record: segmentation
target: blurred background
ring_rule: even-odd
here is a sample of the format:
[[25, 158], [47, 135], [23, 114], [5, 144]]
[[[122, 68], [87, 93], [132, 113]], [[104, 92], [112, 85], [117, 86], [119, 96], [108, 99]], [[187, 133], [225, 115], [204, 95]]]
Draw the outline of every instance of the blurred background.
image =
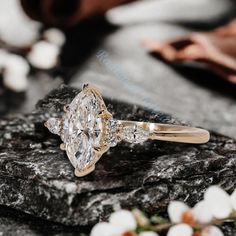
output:
[[235, 18], [236, 14], [236, 2], [232, 0], [141, 0], [134, 1], [128, 0], [37, 0], [2, 0], [0, 5], [0, 117], [9, 116], [19, 113], [27, 113], [33, 111], [36, 102], [62, 83], [81, 88], [83, 83], [91, 82], [99, 87], [104, 96], [168, 113], [196, 125], [236, 138], [236, 28]]

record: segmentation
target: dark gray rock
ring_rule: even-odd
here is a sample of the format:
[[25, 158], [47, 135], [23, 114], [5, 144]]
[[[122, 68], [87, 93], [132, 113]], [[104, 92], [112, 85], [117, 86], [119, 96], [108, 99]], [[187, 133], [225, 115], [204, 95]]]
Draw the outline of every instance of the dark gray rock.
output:
[[[83, 178], [74, 177], [73, 168], [63, 151], [59, 150], [60, 139], [56, 136], [49, 133], [42, 123], [51, 115], [60, 115], [63, 106], [72, 100], [79, 90], [68, 87], [62, 87], [51, 93], [43, 100], [38, 103], [36, 110], [32, 114], [20, 115], [0, 120], [0, 204], [8, 206], [42, 218], [69, 225], [78, 225], [85, 226], [94, 224], [99, 220], [105, 220], [114, 207], [120, 207], [129, 208], [138, 207], [150, 214], [158, 212], [164, 212], [169, 201], [175, 199], [184, 199], [191, 205], [198, 201], [207, 187], [213, 184], [221, 184], [229, 193], [236, 187], [236, 141], [227, 137], [212, 132], [211, 140], [207, 144], [199, 145], [180, 144], [168, 142], [147, 142], [142, 145], [133, 146], [123, 143], [112, 149], [100, 160], [92, 174]], [[109, 110], [113, 113], [115, 118], [135, 120], [150, 120], [155, 122], [172, 123], [181, 123], [168, 115], [147, 110], [143, 108], [109, 100], [106, 102]]]
[[89, 228], [80, 227], [76, 226], [67, 226], [60, 224], [52, 222], [47, 221], [19, 211], [14, 210], [8, 207], [0, 206], [0, 235], [3, 236], [41, 236], [45, 235], [56, 236], [84, 236], [84, 233], [89, 233]]

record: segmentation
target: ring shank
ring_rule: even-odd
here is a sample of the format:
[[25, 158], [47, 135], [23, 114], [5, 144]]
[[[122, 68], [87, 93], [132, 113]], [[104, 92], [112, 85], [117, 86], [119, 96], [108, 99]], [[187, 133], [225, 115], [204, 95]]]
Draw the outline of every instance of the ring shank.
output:
[[210, 138], [210, 133], [206, 130], [199, 128], [192, 127], [179, 125], [166, 124], [156, 123], [143, 122], [131, 121], [124, 121], [120, 120], [120, 123], [124, 126], [135, 126], [145, 130], [149, 131], [150, 134], [149, 139], [155, 140], [168, 141], [177, 142], [188, 143], [199, 144], [208, 142]]

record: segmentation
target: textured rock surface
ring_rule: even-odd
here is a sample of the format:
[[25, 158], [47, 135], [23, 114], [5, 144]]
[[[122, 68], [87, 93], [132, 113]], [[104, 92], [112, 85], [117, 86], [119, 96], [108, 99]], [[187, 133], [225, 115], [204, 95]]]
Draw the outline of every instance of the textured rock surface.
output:
[[21, 212], [11, 209], [8, 207], [0, 206], [0, 235], [3, 236], [41, 236], [45, 235], [56, 236], [82, 236], [81, 233], [89, 233], [89, 228], [79, 227], [65, 226], [60, 224], [47, 221], [43, 220]]
[[[96, 167], [96, 171], [84, 178], [76, 178], [73, 173], [73, 169], [64, 152], [59, 149], [60, 140], [57, 136], [50, 134], [42, 124], [48, 116], [60, 113], [63, 106], [72, 100], [78, 90], [67, 87], [63, 87], [54, 91], [47, 97], [38, 103], [36, 111], [32, 114], [16, 116], [0, 121], [0, 204], [9, 206], [42, 218], [47, 219], [69, 225], [91, 225], [98, 221], [107, 217], [114, 207], [120, 206], [129, 208], [139, 207], [148, 213], [163, 212], [170, 199], [185, 199], [189, 204], [193, 204], [200, 199], [206, 187], [213, 184], [220, 184], [230, 192], [236, 187], [236, 141], [217, 134], [213, 134], [209, 143], [202, 145], [191, 145], [166, 142], [147, 142], [142, 145], [133, 146], [123, 143], [109, 151], [99, 162]], [[106, 100], [110, 112], [118, 119], [149, 120], [166, 123], [180, 123], [168, 115], [149, 111], [138, 107]]]

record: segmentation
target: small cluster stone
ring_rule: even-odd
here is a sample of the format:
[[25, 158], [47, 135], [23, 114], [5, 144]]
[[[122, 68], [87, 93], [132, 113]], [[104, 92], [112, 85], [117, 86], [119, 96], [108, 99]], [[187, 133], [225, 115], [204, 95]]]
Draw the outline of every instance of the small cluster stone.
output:
[[59, 135], [61, 127], [61, 121], [59, 119], [55, 118], [50, 118], [45, 124], [45, 125], [49, 130], [51, 133]]
[[118, 136], [119, 124], [117, 120], [111, 119], [110, 119], [108, 123], [108, 128], [107, 126], [108, 134], [107, 141], [109, 146], [112, 147], [116, 146], [117, 144], [120, 140], [120, 138]]

